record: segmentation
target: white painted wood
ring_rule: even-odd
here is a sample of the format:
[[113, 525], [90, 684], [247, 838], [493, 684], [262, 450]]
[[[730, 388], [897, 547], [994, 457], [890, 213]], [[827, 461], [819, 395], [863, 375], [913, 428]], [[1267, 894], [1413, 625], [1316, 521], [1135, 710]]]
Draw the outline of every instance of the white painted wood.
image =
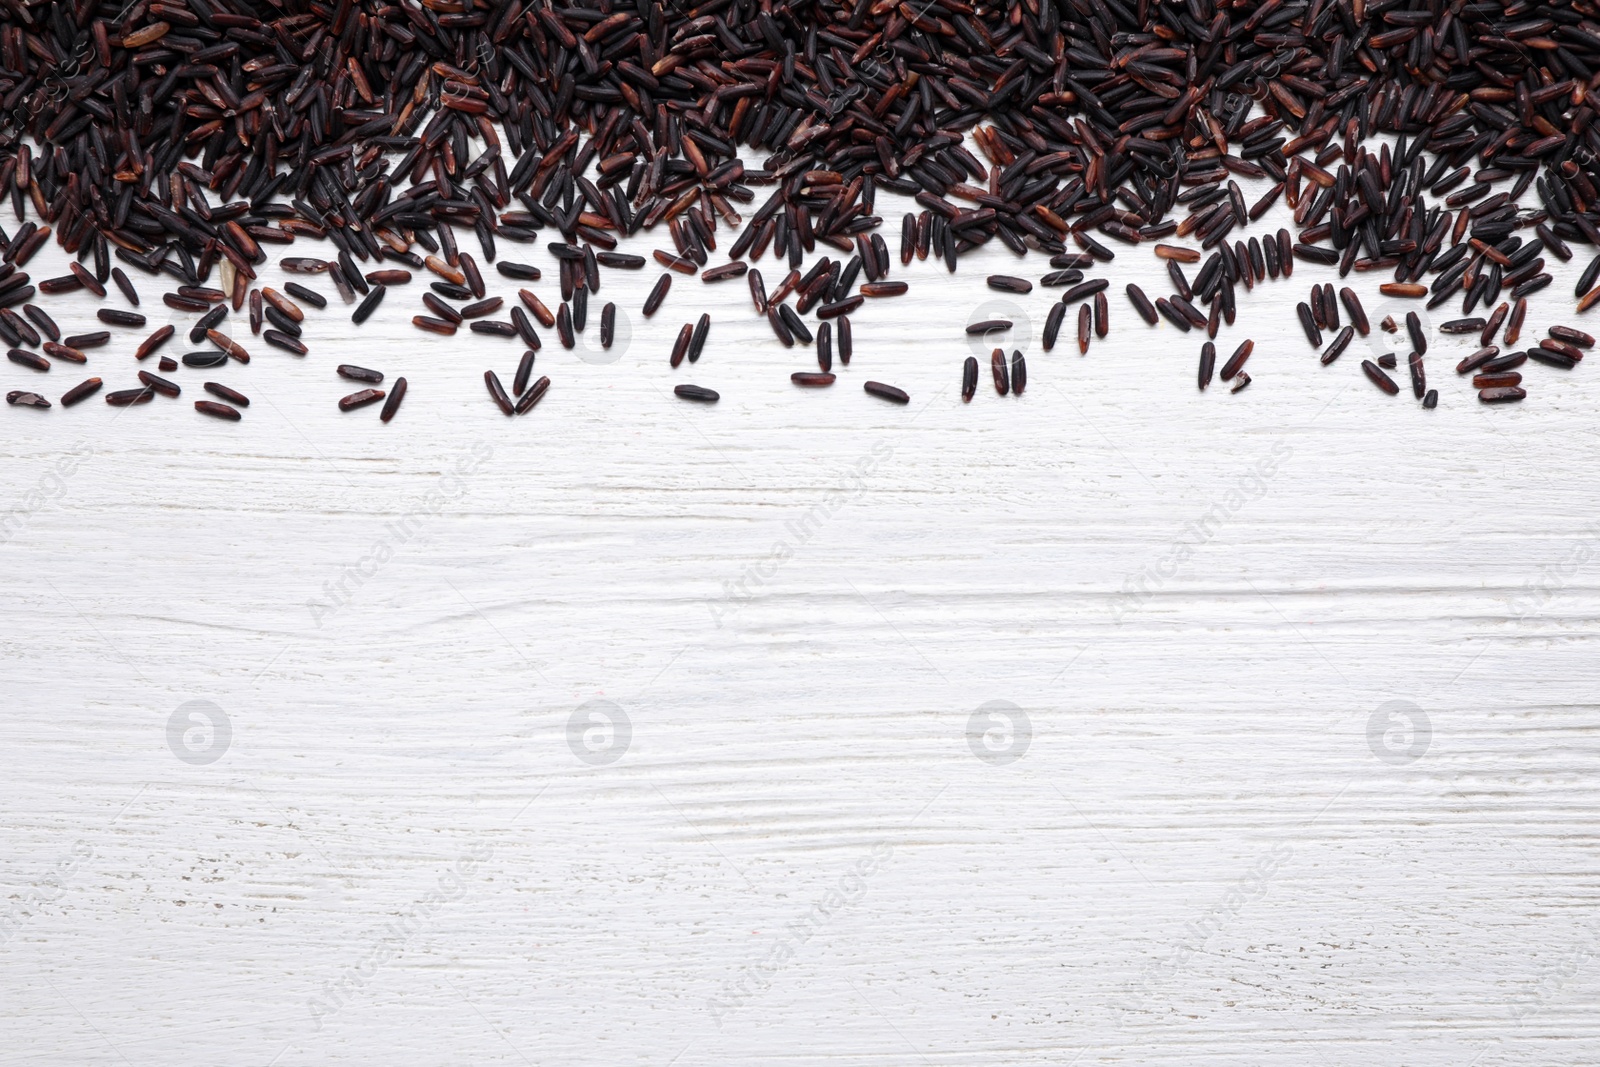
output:
[[[1592, 1064], [1599, 1055], [1595, 847], [1600, 541], [1592, 369], [1525, 368], [1531, 396], [1521, 407], [1484, 409], [1451, 367], [1468, 345], [1440, 336], [1427, 360], [1439, 410], [1381, 395], [1361, 377], [1362, 344], [1320, 368], [1292, 313], [1319, 271], [1258, 287], [1218, 346], [1256, 339], [1247, 392], [1194, 389], [1199, 336], [1143, 326], [1120, 291], [1128, 280], [1169, 291], [1152, 256], [1118, 248], [1110, 340], [1038, 351], [1050, 291], [1014, 299], [980, 289], [986, 271], [1044, 272], [1002, 252], [907, 270], [914, 294], [856, 314], [856, 357], [830, 391], [799, 391], [785, 380], [812, 356], [775, 345], [741, 282], [680, 278], [653, 320], [636, 311], [657, 272], [607, 273], [600, 296], [624, 307], [631, 342], [615, 362], [588, 364], [550, 339], [537, 364], [556, 384], [532, 416], [505, 420], [483, 395], [482, 370], [514, 371], [519, 344], [414, 332], [420, 278], [356, 330], [339, 302], [309, 317], [305, 360], [246, 339], [255, 359], [217, 374], [254, 399], [242, 424], [216, 424], [191, 410], [206, 372], [178, 371], [184, 398], [143, 407], [0, 411], [6, 526], [0, 732], [11, 767], [0, 786], [0, 1061], [21, 1064], [1082, 1064]], [[965, 322], [1004, 302], [1030, 316], [1030, 387], [1022, 398], [958, 400]], [[336, 411], [341, 360], [408, 376], [411, 393], [395, 422]], [[7, 388], [64, 389], [89, 372], [127, 388], [138, 331], [117, 329], [86, 369], [6, 370]], [[1024, 709], [1032, 737], [1015, 763], [991, 761], [968, 719], [991, 700]], [[232, 731], [215, 762], [201, 763], [169, 725], [190, 701], [213, 701]], [[614, 763], [588, 763], [578, 708], [621, 707], [632, 736]], [[716, 318], [703, 361], [671, 371], [671, 338], [704, 307]], [[1534, 307], [1525, 336], [1564, 320], [1578, 261]], [[48, 300], [68, 333], [91, 328], [93, 300]], [[867, 377], [909, 389], [905, 410], [863, 394]], [[684, 380], [723, 391], [715, 408], [673, 399]], [[1368, 724], [1392, 700], [1426, 715], [1425, 742], [1397, 712]], [[165, 320], [157, 280], [136, 276], [153, 325]], [[29, 265], [36, 278], [65, 267], [54, 248]], [[1377, 322], [1376, 277], [1354, 278]]]

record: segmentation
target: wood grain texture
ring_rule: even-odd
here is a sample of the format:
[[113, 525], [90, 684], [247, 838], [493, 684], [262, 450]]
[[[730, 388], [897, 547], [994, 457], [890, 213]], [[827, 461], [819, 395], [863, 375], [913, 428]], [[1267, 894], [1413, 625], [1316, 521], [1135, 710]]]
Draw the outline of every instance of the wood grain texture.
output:
[[[534, 414], [506, 420], [483, 394], [487, 366], [509, 381], [520, 344], [411, 330], [422, 281], [397, 290], [360, 330], [339, 301], [309, 316], [304, 360], [232, 331], [256, 357], [214, 375], [255, 399], [238, 425], [193, 412], [206, 372], [179, 371], [184, 397], [136, 409], [0, 410], [0, 491], [8, 502], [0, 732], [12, 769], [0, 783], [0, 1062], [23, 1064], [790, 1064], [1585, 1065], [1600, 1057], [1596, 789], [1600, 540], [1592, 370], [1530, 367], [1524, 406], [1483, 409], [1452, 367], [1468, 345], [1440, 335], [1427, 358], [1439, 410], [1382, 395], [1361, 377], [1364, 341], [1324, 369], [1301, 337], [1292, 306], [1323, 273], [1307, 266], [1246, 296], [1220, 353], [1253, 336], [1248, 391], [1194, 390], [1200, 335], [1143, 326], [1120, 291], [1129, 280], [1165, 294], [1165, 269], [1143, 250], [1118, 250], [1109, 341], [1038, 351], [1050, 290], [1015, 298], [980, 289], [984, 273], [1043, 273], [1000, 252], [905, 271], [913, 292], [854, 315], [856, 358], [828, 391], [790, 387], [812, 352], [778, 347], [740, 282], [679, 278], [656, 317], [637, 312], [657, 272], [607, 272], [586, 336], [607, 299], [624, 310], [615, 362], [589, 362], [548, 339], [537, 366], [555, 382]], [[958, 399], [965, 323], [1017, 307], [1032, 379], [1024, 397]], [[394, 423], [337, 411], [339, 361], [406, 375], [412, 391]], [[91, 373], [128, 388], [139, 331], [120, 330], [85, 368], [7, 369], [8, 388], [64, 389]], [[704, 308], [716, 319], [701, 363], [669, 369], [671, 338]], [[1564, 320], [1575, 270], [1563, 268], [1524, 333]], [[69, 333], [93, 321], [91, 299], [47, 303]], [[906, 409], [863, 394], [868, 377], [908, 389]], [[686, 380], [723, 392], [712, 408], [671, 397]], [[1387, 311], [1372, 277], [1353, 277], [1375, 325]], [[165, 320], [156, 279], [136, 277], [154, 326]], [[229, 732], [207, 734], [192, 701], [212, 701]], [[1010, 721], [973, 715], [994, 700], [1022, 710]], [[42, 278], [65, 266], [54, 248], [29, 268]]]

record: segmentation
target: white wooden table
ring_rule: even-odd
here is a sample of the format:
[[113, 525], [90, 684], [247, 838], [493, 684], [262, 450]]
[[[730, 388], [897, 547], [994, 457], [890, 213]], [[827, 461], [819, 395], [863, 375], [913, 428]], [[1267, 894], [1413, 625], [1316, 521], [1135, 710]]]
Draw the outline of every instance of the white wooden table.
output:
[[[1002, 251], [906, 271], [913, 294], [855, 315], [855, 359], [830, 391], [792, 388], [811, 351], [778, 347], [738, 281], [680, 279], [653, 320], [637, 311], [657, 272], [607, 273], [586, 333], [592, 347], [603, 300], [619, 302], [629, 343], [579, 356], [548, 338], [537, 364], [555, 383], [534, 414], [507, 420], [485, 397], [483, 369], [511, 378], [520, 343], [414, 331], [423, 278], [396, 292], [362, 329], [339, 301], [309, 316], [304, 360], [246, 338], [251, 365], [174, 373], [185, 395], [132, 409], [0, 410], [6, 526], [0, 728], [10, 768], [0, 785], [0, 1062], [22, 1064], [792, 1064], [1581, 1065], [1600, 1058], [1600, 887], [1595, 880], [1600, 527], [1595, 370], [1527, 367], [1528, 402], [1487, 409], [1452, 369], [1469, 343], [1437, 336], [1427, 362], [1439, 409], [1381, 395], [1360, 374], [1365, 341], [1323, 369], [1293, 317], [1318, 269], [1244, 293], [1218, 362], [1246, 335], [1257, 341], [1246, 392], [1193, 385], [1201, 334], [1143, 326], [1120, 290], [1170, 291], [1153, 256], [1118, 249], [1110, 340], [1038, 351], [1050, 290], [1012, 298], [982, 289], [986, 272], [1044, 273]], [[1010, 304], [1028, 316], [1030, 387], [1019, 399], [981, 392], [959, 402], [964, 325]], [[129, 388], [138, 331], [114, 329], [118, 343], [42, 376], [7, 363], [7, 386], [59, 393], [91, 372]], [[408, 376], [411, 392], [394, 423], [336, 410], [345, 360]], [[208, 376], [254, 398], [241, 424], [214, 423], [191, 408]], [[704, 308], [716, 318], [703, 360], [670, 370], [671, 339]], [[1525, 337], [1563, 320], [1580, 257], [1535, 305]], [[93, 328], [90, 298], [45, 302], [69, 333]], [[714, 408], [674, 400], [670, 387], [688, 380], [723, 392]], [[906, 409], [863, 394], [868, 377], [907, 388]], [[548, 269], [536, 292], [558, 299], [548, 253], [503, 247]], [[1388, 308], [1366, 275], [1353, 278], [1376, 325]], [[135, 275], [154, 327], [162, 281]], [[28, 267], [37, 279], [65, 268], [54, 247]]]

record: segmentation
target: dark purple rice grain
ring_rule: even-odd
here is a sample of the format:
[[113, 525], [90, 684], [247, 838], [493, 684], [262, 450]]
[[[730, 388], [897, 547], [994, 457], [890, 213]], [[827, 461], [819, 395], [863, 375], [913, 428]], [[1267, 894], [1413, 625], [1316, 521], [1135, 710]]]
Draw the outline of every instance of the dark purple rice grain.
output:
[[20, 337], [23, 343], [31, 346], [40, 344], [42, 339], [40, 333], [27, 321], [11, 309], [0, 309], [0, 317], [12, 331]]
[[[540, 269], [530, 265], [515, 262], [501, 261], [496, 264], [497, 271], [504, 277], [517, 280], [534, 281], [540, 280], [542, 276]], [[616, 266], [620, 264], [608, 263], [606, 258], [610, 253], [600, 253], [599, 258], [601, 263], [608, 266]], [[634, 257], [639, 259], [639, 266], [643, 265], [643, 257]]]
[[846, 316], [842, 316], [836, 320], [838, 354], [841, 363], [846, 366], [850, 364], [853, 351], [853, 331], [851, 320]]
[[385, 392], [381, 390], [368, 388], [347, 395], [338, 401], [339, 409], [344, 412], [356, 409], [376, 402], [384, 398]]
[[757, 314], [767, 314], [767, 297], [762, 276], [758, 270], [752, 268], [747, 275], [747, 279], [753, 303]]
[[600, 321], [600, 341], [603, 349], [609, 349], [613, 344], [615, 333], [616, 304], [609, 301], [602, 309]]
[[1198, 387], [1201, 391], [1205, 390], [1212, 380], [1215, 363], [1216, 347], [1211, 341], [1206, 341], [1202, 345], [1197, 377]]
[[832, 373], [818, 372], [793, 372], [790, 379], [793, 384], [808, 387], [823, 387], [832, 385], [836, 380], [836, 375]]
[[284, 290], [293, 297], [320, 309], [327, 307], [327, 300], [323, 295], [296, 282], [291, 281], [284, 284]]
[[336, 373], [341, 377], [351, 380], [375, 384], [382, 383], [384, 376], [382, 372], [350, 364], [340, 364], [336, 369]]
[[14, 406], [20, 406], [40, 408], [48, 408], [52, 406], [50, 401], [38, 393], [20, 390], [13, 390], [7, 393], [7, 403]]
[[548, 390], [551, 380], [546, 376], [542, 376], [533, 383], [526, 392], [522, 393], [515, 405], [514, 410], [517, 415], [522, 415], [531, 410], [542, 398]]
[[1547, 329], [1548, 336], [1585, 349], [1593, 347], [1595, 343], [1595, 338], [1586, 332], [1562, 325], [1552, 325]]
[[365, 322], [372, 314], [383, 300], [387, 290], [386, 286], [380, 284], [373, 286], [371, 290], [358, 306], [352, 314], [352, 322], [359, 325]]
[[980, 321], [969, 324], [966, 328], [967, 335], [984, 335], [992, 332], [1011, 329], [1014, 323], [1010, 320], [998, 319]]
[[1095, 334], [1101, 339], [1105, 339], [1109, 332], [1109, 305], [1106, 295], [1103, 291], [1095, 294], [1093, 299]]
[[1503, 387], [1481, 390], [1477, 395], [1482, 403], [1503, 403], [1520, 401], [1526, 397], [1526, 391], [1519, 387]]
[[1480, 333], [1480, 345], [1488, 345], [1493, 341], [1496, 334], [1508, 315], [1510, 308], [1510, 304], [1502, 302], [1489, 317]]
[[140, 304], [139, 294], [125, 273], [119, 268], [111, 268], [111, 278], [128, 302], [136, 307]]
[[1465, 358], [1457, 364], [1456, 370], [1458, 374], [1465, 374], [1473, 372], [1481, 368], [1500, 354], [1500, 349], [1496, 346], [1490, 345], [1482, 348], [1472, 355]]
[[1323, 340], [1321, 332], [1314, 319], [1310, 306], [1305, 302], [1300, 302], [1297, 306], [1297, 312], [1306, 338], [1313, 348], [1320, 348]]
[[481, 300], [486, 296], [486, 286], [473, 257], [468, 253], [462, 252], [459, 258], [459, 264], [467, 285], [475, 297]]
[[196, 411], [213, 417], [231, 421], [240, 421], [242, 414], [239, 410], [226, 404], [213, 401], [200, 400], [193, 403]]
[[1525, 320], [1528, 305], [1525, 299], [1517, 299], [1502, 339], [1507, 346], [1516, 344], [1520, 337], [1521, 330]]
[[1422, 329], [1420, 319], [1416, 312], [1406, 312], [1406, 328], [1414, 351], [1419, 354], [1425, 354], [1427, 350], [1427, 339]]
[[61, 398], [60, 402], [63, 407], [70, 407], [95, 394], [101, 389], [103, 384], [102, 379], [95, 377], [91, 377], [68, 390]]
[[180, 395], [181, 389], [176, 383], [147, 371], [141, 370], [138, 373], [138, 378], [147, 387], [165, 396], [174, 398]]
[[700, 276], [704, 283], [713, 283], [744, 275], [749, 269], [748, 265], [742, 261], [736, 261], [703, 271]]
[[1408, 363], [1414, 395], [1415, 399], [1422, 400], [1427, 390], [1423, 356], [1419, 353], [1412, 352], [1409, 357]]
[[1253, 352], [1253, 340], [1247, 339], [1240, 344], [1224, 365], [1220, 373], [1220, 378], [1224, 381], [1228, 381], [1241, 371], [1245, 363]]
[[1062, 293], [1060, 299], [1061, 303], [1070, 304], [1079, 300], [1087, 298], [1108, 288], [1109, 282], [1105, 279], [1093, 279], [1073, 286]]
[[961, 390], [963, 402], [971, 402], [976, 392], [979, 373], [979, 364], [977, 358], [973, 356], [968, 356], [963, 363], [963, 373]]
[[101, 308], [96, 313], [96, 317], [101, 321], [109, 325], [139, 327], [146, 324], [146, 318], [143, 314], [117, 309]]
[[643, 314], [647, 316], [653, 315], [658, 310], [665, 298], [671, 286], [672, 277], [671, 273], [663, 273], [652, 288], [643, 305]]
[[1524, 351], [1514, 351], [1489, 360], [1482, 365], [1482, 372], [1492, 374], [1515, 369], [1525, 364], [1528, 359], [1528, 353]]
[[991, 356], [991, 369], [994, 386], [998, 394], [1002, 396], [1008, 395], [1010, 388], [1009, 370], [1003, 349], [995, 348]]
[[1013, 395], [1021, 395], [1026, 388], [1027, 378], [1026, 364], [1025, 359], [1020, 350], [1013, 350], [1010, 373], [1012, 390]]
[[519, 397], [525, 390], [535, 365], [536, 354], [532, 349], [524, 352], [514, 376], [512, 392]]
[[72, 274], [42, 280], [36, 285], [39, 293], [45, 295], [61, 295], [77, 291], [83, 287], [80, 279]]
[[141, 343], [135, 353], [135, 360], [142, 361], [161, 347], [176, 333], [174, 325], [168, 324], [159, 328]]
[[1579, 362], [1570, 356], [1560, 352], [1541, 347], [1527, 349], [1526, 354], [1528, 358], [1545, 365], [1562, 369], [1571, 369]]
[[226, 364], [229, 358], [228, 353], [220, 351], [197, 351], [184, 354], [181, 361], [184, 366], [201, 369], [208, 369], [218, 367]]
[[1347, 325], [1342, 328], [1334, 340], [1322, 354], [1320, 358], [1321, 364], [1325, 366], [1332, 363], [1344, 353], [1351, 343], [1355, 334], [1354, 326]]
[[[262, 337], [268, 343], [276, 347], [304, 357], [308, 352], [307, 347], [300, 341], [278, 330], [268, 329], [263, 332]], [[454, 332], [453, 326], [450, 332]]]
[[680, 329], [669, 355], [669, 366], [673, 368], [679, 367], [686, 357], [689, 345], [692, 339], [694, 328], [692, 324], [684, 323]]
[[46, 356], [84, 365], [88, 360], [87, 354], [79, 350], [55, 342], [45, 341], [42, 346]]
[[1429, 389], [1422, 402], [1422, 407], [1426, 410], [1431, 410], [1436, 408], [1438, 400], [1438, 393], [1436, 389]]
[[1597, 254], [1585, 269], [1576, 284], [1574, 296], [1581, 297], [1595, 286], [1596, 281], [1600, 278], [1600, 254]]
[[1026, 294], [1031, 292], [1033, 288], [1032, 283], [1025, 279], [1013, 276], [997, 275], [992, 275], [987, 278], [987, 284], [990, 289], [1003, 292], [1018, 294]]
[[179, 367], [178, 361], [168, 356], [163, 356], [158, 359], [157, 369], [164, 374], [176, 372]]
[[13, 362], [37, 371], [48, 371], [51, 366], [49, 361], [37, 353], [17, 348], [10, 348], [7, 352], [8, 359]]
[[677, 385], [674, 389], [674, 394], [681, 399], [701, 402], [714, 403], [720, 399], [719, 393], [710, 389], [694, 385]]
[[1363, 360], [1362, 368], [1367, 377], [1384, 392], [1390, 395], [1397, 395], [1399, 391], [1398, 385], [1377, 365], [1369, 360]]
[[909, 403], [910, 395], [900, 388], [876, 381], [866, 381], [863, 385], [864, 391], [873, 396], [895, 403], [904, 405]]
[[702, 314], [694, 327], [687, 353], [688, 361], [692, 364], [697, 362], [701, 355], [706, 341], [711, 323], [710, 314]]
[[[1179, 312], [1167, 298], [1158, 298], [1155, 303], [1156, 310], [1165, 318], [1182, 332], [1190, 332], [1193, 327], [1188, 318]], [[1080, 327], [1080, 347], [1086, 345], [1086, 341], [1082, 336], [1082, 331]]]
[[564, 302], [558, 306], [556, 325], [558, 339], [564, 348], [573, 349], [576, 343], [571, 312], [568, 304]]
[[1159, 317], [1156, 308], [1150, 301], [1142, 289], [1135, 284], [1130, 283], [1125, 290], [1131, 302], [1140, 316], [1150, 325], [1156, 325]]
[[155, 391], [149, 388], [140, 388], [115, 391], [105, 394], [104, 401], [113, 406], [130, 406], [148, 403], [154, 399]]
[[1540, 341], [1537, 348], [1556, 353], [1566, 357], [1574, 362], [1582, 361], [1585, 355], [1584, 351], [1573, 345], [1554, 337], [1549, 337]]
[[328, 274], [329, 278], [333, 283], [341, 298], [346, 304], [355, 302], [356, 294], [352, 284], [346, 279], [343, 270], [335, 263], [329, 267]]
[[778, 312], [785, 325], [796, 340], [804, 344], [811, 344], [813, 340], [812, 332], [794, 309], [786, 304], [779, 304]]
[[53, 319], [45, 312], [34, 305], [30, 304], [24, 307], [24, 314], [43, 334], [53, 341], [59, 341], [61, 334], [59, 328]]
[[266, 319], [271, 325], [282, 332], [298, 339], [303, 335], [303, 329], [299, 322], [284, 314], [274, 307], [268, 306], [265, 310]]
[[511, 416], [514, 412], [514, 405], [497, 375], [492, 369], [484, 372], [484, 380], [490, 397], [506, 416]]
[[228, 336], [216, 330], [207, 330], [204, 336], [230, 357], [242, 363], [250, 363], [250, 356], [248, 351]]
[[458, 310], [463, 319], [470, 319], [484, 316], [499, 310], [503, 303], [503, 298], [494, 297], [481, 300], [463, 307]]
[[102, 346], [109, 342], [111, 334], [107, 331], [99, 331], [90, 333], [75, 335], [64, 338], [61, 343], [69, 347], [81, 350]]
[[438, 318], [454, 326], [460, 326], [464, 320], [462, 315], [453, 307], [447, 304], [432, 293], [424, 293], [422, 298], [423, 302]]
[[1047, 316], [1042, 336], [1042, 349], [1047, 352], [1052, 350], [1057, 340], [1067, 309], [1066, 305], [1056, 302], [1052, 306]]
[[384, 423], [390, 422], [398, 410], [406, 394], [408, 387], [407, 379], [403, 376], [396, 379], [380, 412], [380, 420]]

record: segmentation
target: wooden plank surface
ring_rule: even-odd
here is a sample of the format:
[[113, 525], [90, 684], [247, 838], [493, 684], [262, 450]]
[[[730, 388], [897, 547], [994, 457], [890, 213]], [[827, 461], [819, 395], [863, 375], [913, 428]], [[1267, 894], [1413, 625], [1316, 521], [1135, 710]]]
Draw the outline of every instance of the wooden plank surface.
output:
[[[185, 395], [136, 409], [0, 410], [5, 533], [0, 879], [0, 1062], [24, 1064], [1123, 1064], [1592, 1064], [1600, 1054], [1595, 771], [1600, 522], [1593, 371], [1529, 367], [1526, 405], [1485, 409], [1452, 370], [1468, 344], [1438, 336], [1427, 362], [1439, 409], [1381, 395], [1358, 370], [1383, 334], [1320, 368], [1293, 315], [1319, 270], [1257, 287], [1219, 347], [1255, 338], [1249, 390], [1194, 389], [1199, 334], [1142, 325], [1120, 288], [1170, 289], [1147, 251], [1117, 249], [1110, 340], [1038, 350], [1051, 290], [1014, 298], [982, 289], [985, 272], [1043, 273], [1000, 252], [905, 271], [913, 292], [855, 315], [855, 359], [826, 392], [789, 386], [811, 351], [778, 347], [740, 282], [680, 278], [654, 319], [637, 311], [657, 272], [607, 273], [580, 353], [548, 340], [537, 365], [555, 384], [533, 415], [504, 419], [483, 394], [487, 366], [510, 380], [521, 345], [469, 335], [440, 340], [411, 329], [421, 278], [358, 330], [339, 301], [308, 316], [306, 359], [249, 339], [251, 365], [176, 373]], [[1015, 310], [1030, 339], [1028, 392], [959, 401], [965, 323]], [[408, 376], [411, 393], [394, 423], [337, 411], [339, 361]], [[138, 331], [118, 329], [86, 368], [7, 369], [7, 388], [65, 388], [90, 372], [128, 388]], [[191, 409], [207, 376], [252, 395], [244, 422], [216, 424]], [[665, 359], [679, 326], [706, 309], [716, 319], [704, 359], [673, 372]], [[1580, 258], [1535, 305], [1525, 337], [1564, 317]], [[617, 300], [627, 336], [610, 353], [593, 347], [600, 302]], [[93, 300], [47, 302], [68, 332], [91, 328]], [[136, 276], [152, 326], [167, 320], [157, 279]], [[906, 409], [863, 394], [868, 377], [908, 389]], [[714, 408], [674, 400], [684, 380], [722, 391]], [[1352, 276], [1376, 324], [1387, 310], [1374, 277]], [[549, 271], [533, 288], [555, 304], [552, 260], [506, 247]], [[65, 267], [54, 248], [29, 267], [38, 278]]]

